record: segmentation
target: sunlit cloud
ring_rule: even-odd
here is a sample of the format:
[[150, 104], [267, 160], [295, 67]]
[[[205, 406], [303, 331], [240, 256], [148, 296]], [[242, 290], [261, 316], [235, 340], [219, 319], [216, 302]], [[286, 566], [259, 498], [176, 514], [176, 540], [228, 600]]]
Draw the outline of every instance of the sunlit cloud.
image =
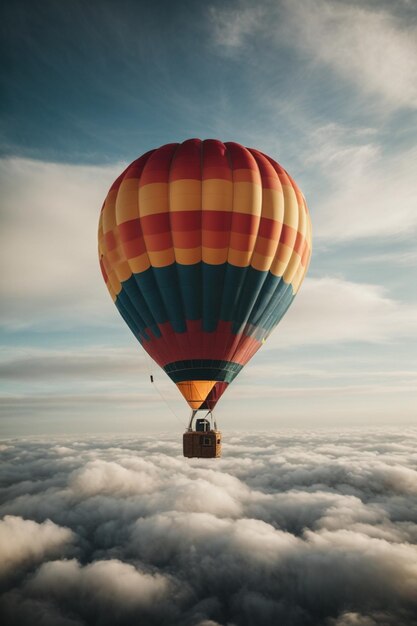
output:
[[61, 553], [74, 538], [74, 534], [69, 529], [58, 526], [49, 520], [40, 523], [30, 520], [25, 520], [19, 517], [9, 515], [0, 521], [0, 549], [2, 556], [0, 563], [0, 575], [11, 574], [20, 566], [27, 566], [39, 562], [48, 557], [52, 557], [57, 553]]

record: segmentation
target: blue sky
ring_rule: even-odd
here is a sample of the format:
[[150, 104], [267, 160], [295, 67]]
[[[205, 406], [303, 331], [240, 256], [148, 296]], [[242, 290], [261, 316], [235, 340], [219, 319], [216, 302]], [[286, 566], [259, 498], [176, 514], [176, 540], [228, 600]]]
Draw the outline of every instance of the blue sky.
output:
[[284, 321], [226, 394], [216, 413], [223, 428], [261, 428], [406, 424], [413, 423], [417, 404], [416, 368], [417, 360], [417, 182], [417, 9], [414, 2], [348, 2], [324, 0], [285, 0], [273, 2], [70, 2], [4, 2], [2, 9], [0, 172], [2, 189], [1, 286], [3, 307], [1, 317], [2, 431], [9, 433], [181, 430], [189, 411], [173, 384], [154, 368], [158, 389], [177, 416], [178, 422], [149, 382], [150, 365], [113, 306], [97, 269], [96, 246], [97, 215], [110, 184], [126, 164], [150, 148], [195, 136], [231, 140], [265, 151], [287, 168], [305, 193], [313, 219], [314, 252], [308, 277]]

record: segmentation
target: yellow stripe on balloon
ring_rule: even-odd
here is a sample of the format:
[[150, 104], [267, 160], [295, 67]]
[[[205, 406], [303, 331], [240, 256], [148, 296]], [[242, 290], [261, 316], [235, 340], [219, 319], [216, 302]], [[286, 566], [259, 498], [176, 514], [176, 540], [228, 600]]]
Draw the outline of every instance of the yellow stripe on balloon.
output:
[[233, 182], [221, 179], [208, 179], [202, 181], [202, 211], [224, 211], [231, 212], [233, 207]]
[[284, 215], [284, 195], [282, 190], [273, 189], [267, 188], [263, 188], [262, 191], [262, 212], [261, 210], [262, 217], [274, 220], [282, 223]]
[[201, 205], [202, 185], [201, 181], [193, 179], [182, 179], [170, 182], [169, 187], [169, 208], [170, 212], [183, 211], [190, 211], [201, 210]]
[[155, 267], [164, 267], [171, 264], [175, 262], [175, 257], [174, 250], [172, 247], [165, 250], [159, 251], [148, 251], [149, 258], [152, 266]]
[[111, 297], [113, 301], [114, 302], [115, 302], [117, 298], [117, 294], [114, 291], [109, 283], [106, 283], [107, 288]]
[[176, 261], [181, 264], [185, 265], [189, 265], [197, 263], [201, 261], [202, 257], [202, 250], [201, 246], [194, 248], [174, 248], [175, 256]]
[[306, 267], [305, 267], [301, 264], [300, 264], [297, 269], [293, 278], [292, 281], [293, 292], [296, 293], [298, 290], [300, 286], [306, 272]]
[[203, 262], [214, 265], [218, 265], [222, 264], [226, 262], [228, 257], [229, 248], [213, 248], [202, 246], [202, 258]]
[[[303, 247], [300, 252], [294, 249], [292, 255], [283, 275], [284, 280], [291, 284], [296, 273], [298, 268], [301, 264], [301, 257], [304, 247]], [[299, 221], [297, 237], [299, 239], [300, 233], [305, 241], [306, 222], [307, 223], [305, 211], [301, 210], [299, 214], [300, 221]]]
[[261, 215], [262, 199], [262, 188], [260, 185], [249, 182], [237, 182], [233, 184], [233, 210], [241, 213]]
[[301, 264], [301, 258], [293, 249], [293, 252], [289, 262], [282, 276], [285, 282], [291, 283], [298, 268]]
[[129, 178], [122, 181], [119, 188], [115, 205], [116, 221], [117, 224], [121, 224], [127, 221], [139, 218], [139, 195], [138, 191], [139, 181], [137, 178]]
[[139, 188], [139, 211], [140, 217], [162, 213], [169, 211], [169, 204], [168, 183], [159, 182], [157, 183], [151, 183], [144, 185]]
[[281, 243], [278, 248], [276, 256], [275, 256], [270, 268], [270, 272], [276, 276], [282, 276], [289, 261], [291, 257], [293, 248]]
[[146, 252], [136, 257], [132, 258], [128, 260], [132, 273], [140, 273], [147, 270], [151, 266], [150, 262], [149, 257], [147, 252]]
[[266, 256], [259, 253], [255, 251], [252, 256], [251, 261], [251, 266], [255, 269], [259, 271], [267, 271], [270, 269], [274, 256]]
[[114, 189], [109, 192], [104, 205], [101, 216], [102, 218], [102, 225], [104, 234], [108, 232], [113, 229], [116, 225], [115, 212], [115, 206], [117, 194], [117, 190]]
[[121, 260], [121, 261], [114, 265], [114, 268], [117, 278], [121, 283], [129, 279], [132, 274], [132, 271], [128, 262], [124, 260]]
[[296, 195], [294, 189], [289, 185], [283, 185], [284, 203], [285, 208], [283, 218], [283, 223], [297, 230], [298, 227], [299, 215], [300, 212]]
[[250, 263], [252, 252], [251, 250], [247, 251], [242, 251], [229, 248], [228, 259], [229, 263], [238, 267], [247, 267]]
[[108, 275], [109, 282], [114, 293], [118, 295], [119, 294], [121, 290], [121, 286], [120, 282], [117, 278], [115, 271], [111, 271]]

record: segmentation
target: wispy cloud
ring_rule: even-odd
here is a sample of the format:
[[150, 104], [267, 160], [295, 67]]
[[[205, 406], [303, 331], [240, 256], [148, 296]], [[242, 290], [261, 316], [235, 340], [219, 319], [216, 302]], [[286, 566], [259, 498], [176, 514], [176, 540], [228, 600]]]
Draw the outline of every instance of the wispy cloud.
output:
[[[240, 62], [243, 74], [253, 85], [256, 93], [262, 93], [261, 103], [267, 110], [268, 129], [256, 124], [257, 139], [277, 157], [282, 154], [283, 164], [289, 157], [297, 169], [312, 212], [315, 239], [328, 243], [376, 237], [382, 238], [403, 237], [414, 241], [417, 228], [417, 188], [415, 170], [417, 154], [413, 137], [415, 122], [406, 120], [407, 108], [417, 109], [417, 32], [414, 21], [401, 18], [399, 7], [376, 7], [375, 3], [352, 3], [323, 0], [264, 2], [255, 6], [242, 0], [226, 7], [211, 7], [212, 37], [217, 49]], [[259, 49], [265, 50], [260, 63]], [[295, 78], [286, 83], [289, 74]], [[277, 66], [276, 74], [270, 69]]]
[[401, 236], [414, 241], [417, 224], [417, 187], [414, 164], [417, 160], [417, 149], [413, 147], [400, 153], [390, 152], [390, 148], [384, 148], [374, 129], [353, 129], [332, 123], [315, 129], [309, 135], [309, 147], [305, 154], [305, 166], [316, 168], [316, 175], [320, 181], [320, 189], [315, 193], [314, 214], [315, 236], [330, 243], [340, 240], [364, 239], [372, 237], [388, 238]]
[[337, 3], [326, 0], [286, 1], [288, 22], [296, 46], [305, 51], [315, 62], [324, 64], [334, 71], [336, 75], [349, 81], [363, 92], [384, 99], [384, 106], [417, 108], [417, 84], [415, 78], [417, 71], [417, 31], [414, 24], [402, 22], [386, 8], [378, 8], [354, 5], [344, 2]]
[[346, 342], [386, 342], [400, 337], [415, 336], [417, 332], [417, 311], [415, 306], [391, 299], [382, 286], [356, 283], [333, 277], [307, 278], [291, 309], [291, 313], [283, 318], [277, 331], [273, 333], [265, 344], [265, 348], [278, 349], [289, 346], [315, 344], [328, 344]]
[[395, 266], [410, 267], [417, 265], [417, 248], [415, 249], [407, 249], [388, 251], [380, 253], [376, 253], [369, 255], [364, 254], [355, 260], [356, 263], [361, 264], [391, 264]]
[[212, 25], [212, 36], [215, 43], [226, 51], [230, 48], [233, 51], [244, 45], [246, 38], [252, 36], [261, 30], [261, 26], [268, 13], [268, 3], [259, 4], [255, 6], [248, 5], [244, 2], [237, 2], [234, 7], [228, 6], [219, 7], [211, 6], [208, 9], [209, 14]]
[[35, 381], [40, 379], [49, 380], [58, 378], [82, 379], [88, 376], [89, 381], [98, 380], [109, 380], [114, 377], [123, 375], [126, 384], [126, 379], [137, 382], [138, 375], [148, 371], [151, 362], [150, 357], [145, 358], [145, 353], [139, 345], [135, 346], [133, 339], [131, 349], [113, 348], [92, 345], [87, 348], [83, 347], [58, 350], [54, 349], [18, 348], [14, 349], [12, 353], [5, 349], [0, 351], [0, 377], [11, 380], [30, 380]]
[[306, 63], [313, 67], [326, 67], [333, 71], [335, 78], [344, 80], [353, 85], [363, 94], [384, 100], [384, 107], [399, 108], [417, 108], [417, 85], [415, 79], [417, 71], [417, 32], [414, 25], [401, 20], [386, 7], [360, 6], [345, 2], [331, 2], [327, 0], [284, 0], [278, 3], [267, 1], [255, 7], [243, 0], [225, 8], [212, 7], [210, 13], [212, 20], [214, 42], [229, 54], [237, 51], [257, 38], [277, 48], [284, 47], [291, 48], [304, 57]]

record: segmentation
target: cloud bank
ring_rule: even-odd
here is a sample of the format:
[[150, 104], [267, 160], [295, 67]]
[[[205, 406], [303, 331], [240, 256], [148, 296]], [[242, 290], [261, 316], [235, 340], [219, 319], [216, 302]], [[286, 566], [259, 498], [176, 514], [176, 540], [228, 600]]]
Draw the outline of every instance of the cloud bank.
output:
[[167, 435], [156, 438], [112, 439], [6, 440], [1, 448], [5, 460], [1, 510], [0, 539], [8, 557], [3, 564], [1, 608], [8, 624], [26, 625], [35, 623], [58, 626], [151, 624], [210, 626], [234, 626], [284, 624], [291, 626], [415, 626], [417, 606], [417, 478], [415, 450], [417, 431], [354, 431], [338, 432], [283, 432], [279, 434], [228, 435], [222, 460], [215, 463], [181, 458], [178, 441]]

